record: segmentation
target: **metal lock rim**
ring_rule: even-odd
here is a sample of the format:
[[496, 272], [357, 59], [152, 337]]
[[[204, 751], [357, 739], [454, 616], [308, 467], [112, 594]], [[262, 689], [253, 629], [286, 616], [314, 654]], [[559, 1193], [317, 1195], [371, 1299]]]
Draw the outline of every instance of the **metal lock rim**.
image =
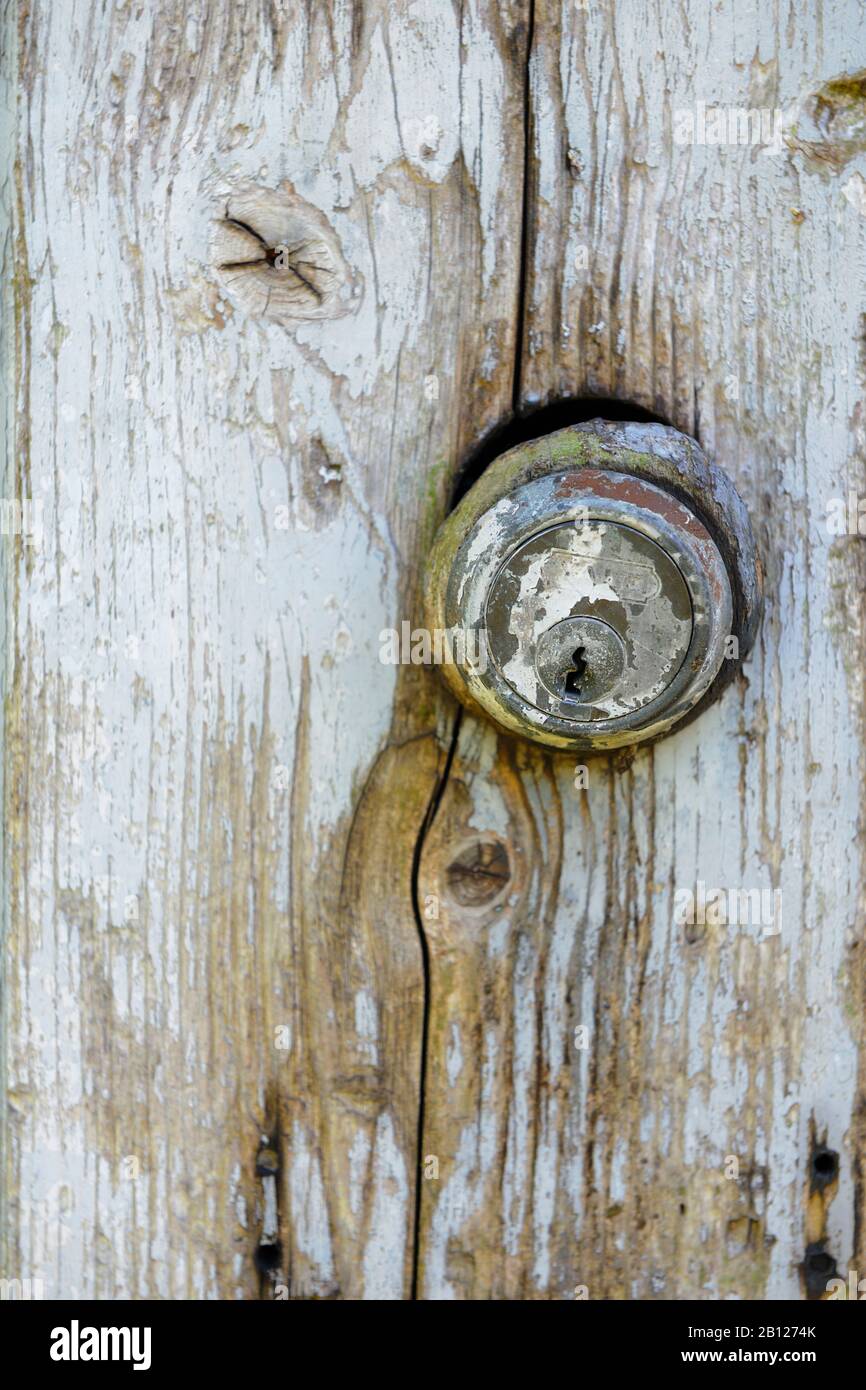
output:
[[[479, 517], [460, 545], [450, 577], [446, 601], [446, 627], [488, 632], [487, 605], [499, 574], [525, 543], [581, 519], [587, 509], [592, 522], [610, 522], [646, 536], [668, 555], [683, 577], [692, 603], [692, 630], [688, 650], [669, 683], [650, 701], [627, 715], [582, 722], [545, 713], [519, 695], [490, 659], [484, 674], [465, 667], [463, 675], [468, 695], [498, 722], [506, 721], [519, 733], [531, 728], [540, 740], [559, 746], [574, 746], [576, 742], [617, 739], [618, 743], [634, 742], [648, 724], [657, 732], [676, 721], [703, 696], [717, 673], [724, 654], [724, 642], [730, 633], [732, 601], [730, 584], [721, 554], [703, 523], [680, 502], [656, 486], [627, 474], [590, 469], [549, 474], [524, 484]], [[679, 513], [686, 529], [678, 529], [665, 513]], [[496, 542], [490, 534], [499, 529]]]
[[[512, 733], [559, 750], [601, 751], [654, 739], [696, 715], [726, 685], [753, 643], [761, 610], [761, 573], [746, 509], [725, 472], [708, 461], [695, 440], [668, 426], [596, 419], [520, 445], [495, 460], [441, 526], [428, 562], [427, 615], [430, 626], [484, 629], [487, 596], [500, 573], [529, 541], [574, 519], [584, 507], [590, 519], [635, 533], [645, 545], [659, 545], [685, 583], [692, 607], [692, 628], [686, 655], [654, 698], [610, 719], [575, 720], [573, 707], [565, 719], [538, 710], [505, 680], [493, 661], [484, 671], [455, 659], [443, 667], [444, 678], [461, 701]], [[615, 668], [618, 657], [611, 640], [605, 648]], [[483, 526], [492, 513], [500, 529]], [[724, 649], [727, 636], [736, 638], [733, 649]]]

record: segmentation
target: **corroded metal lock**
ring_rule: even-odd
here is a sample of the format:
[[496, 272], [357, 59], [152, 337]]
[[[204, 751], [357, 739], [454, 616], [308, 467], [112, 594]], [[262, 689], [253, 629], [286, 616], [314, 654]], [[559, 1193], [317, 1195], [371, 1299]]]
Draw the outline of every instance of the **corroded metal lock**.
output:
[[694, 440], [667, 426], [594, 420], [519, 446], [495, 461], [442, 525], [430, 560], [427, 594], [429, 626], [451, 634], [444, 674], [457, 696], [509, 731], [560, 749], [615, 748], [657, 737], [716, 697], [753, 645], [762, 600], [760, 572], [747, 512], [728, 477], [708, 461]]

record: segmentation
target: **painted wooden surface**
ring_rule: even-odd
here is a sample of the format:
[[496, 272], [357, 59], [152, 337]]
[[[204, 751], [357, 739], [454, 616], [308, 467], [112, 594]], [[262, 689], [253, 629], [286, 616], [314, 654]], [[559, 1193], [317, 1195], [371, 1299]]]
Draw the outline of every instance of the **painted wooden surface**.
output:
[[[862, 410], [863, 96], [855, 82], [865, 35], [858, 6], [796, 4], [780, 15], [692, 5], [424, 3], [57, 5], [6, 2], [6, 233], [8, 438], [4, 497], [41, 501], [41, 537], [4, 536], [5, 1239], [2, 1274], [44, 1280], [46, 1297], [226, 1297], [469, 1298], [800, 1296], [805, 1247], [823, 1242], [841, 1269], [865, 1267], [858, 1048], [862, 1040], [862, 540], [827, 531], [829, 500], [866, 488]], [[419, 620], [422, 565], [461, 461], [512, 409], [595, 393], [633, 402], [693, 434], [733, 476], [752, 510], [766, 571], [767, 610], [757, 652], [718, 706], [650, 750], [589, 760], [585, 780], [569, 760], [511, 742], [457, 710], [432, 671], [380, 663], [380, 630]], [[686, 933], [674, 920], [675, 894], [700, 882], [716, 888], [782, 890], [782, 932], [721, 924]], [[676, 120], [699, 103], [784, 111], [779, 148], [676, 143]], [[278, 215], [292, 219], [293, 293], [268, 302], [260, 268], [237, 270]], [[840, 1154], [839, 1178], [810, 1192], [810, 1156], [819, 1141]]]

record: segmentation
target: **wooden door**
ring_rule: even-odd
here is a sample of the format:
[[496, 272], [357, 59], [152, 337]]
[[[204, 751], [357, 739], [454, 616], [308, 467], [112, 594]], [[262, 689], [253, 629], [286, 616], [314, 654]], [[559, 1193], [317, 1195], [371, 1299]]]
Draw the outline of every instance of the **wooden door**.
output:
[[[829, 1272], [866, 1269], [863, 1181], [863, 550], [856, 509], [866, 487], [863, 405], [864, 21], [859, 6], [795, 3], [783, 10], [619, 0], [156, 1], [5, 5], [4, 329], [6, 434], [3, 555], [4, 1277], [42, 1279], [46, 1297], [212, 1299], [771, 1298], [821, 1295]], [[465, 462], [518, 414], [590, 396], [641, 409], [693, 435], [734, 479], [750, 509], [765, 570], [766, 612], [755, 653], [718, 705], [653, 747], [587, 759], [587, 772], [460, 712], [433, 669], [381, 661], [381, 632], [421, 623], [424, 560]], [[780, 893], [780, 933], [716, 923], [687, 936], [675, 920], [675, 894], [698, 885]], [[288, 217], [291, 291], [271, 297], [254, 265]]]

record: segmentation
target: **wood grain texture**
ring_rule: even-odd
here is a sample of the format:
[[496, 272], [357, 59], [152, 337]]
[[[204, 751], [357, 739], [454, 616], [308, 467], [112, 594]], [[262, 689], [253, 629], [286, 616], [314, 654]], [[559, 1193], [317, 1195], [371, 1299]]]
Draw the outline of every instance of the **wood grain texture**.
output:
[[[411, 1282], [424, 980], [411, 883], [413, 847], [442, 763], [430, 674], [379, 662], [380, 630], [418, 619], [419, 568], [447, 495], [450, 465], [509, 409], [519, 288], [525, 18], [523, 5], [215, 3], [7, 3], [3, 9], [14, 142], [4, 265], [15, 283], [14, 418], [7, 487], [44, 501], [42, 545], [3, 544], [7, 585], [5, 1065], [9, 1090], [4, 1275], [43, 1279], [45, 1297], [249, 1298], [273, 1292], [253, 1261], [266, 1215], [256, 1162], [264, 1134], [277, 1151], [281, 1250], [270, 1273], [292, 1297], [405, 1297]], [[253, 185], [327, 228], [350, 272], [341, 319], [278, 324], [222, 281], [212, 261], [213, 233], [238, 189]]]
[[[420, 1285], [428, 1297], [797, 1298], [807, 1289], [801, 1266], [808, 1244], [824, 1248], [840, 1269], [863, 1268], [863, 1027], [863, 541], [827, 532], [828, 501], [863, 490], [863, 255], [862, 154], [841, 95], [816, 125], [814, 92], [861, 67], [864, 31], [858, 7], [796, 4], [783, 11], [688, 5], [538, 3], [531, 60], [531, 144], [522, 403], [595, 393], [635, 402], [693, 435], [734, 478], [752, 512], [767, 573], [767, 609], [757, 649], [737, 684], [694, 724], [633, 757], [587, 760], [587, 787], [566, 760], [517, 749], [468, 717], [421, 867], [423, 891], [442, 893], [443, 911], [431, 939], [431, 1053], [424, 1152], [439, 1155], [439, 1180], [425, 1183]], [[781, 890], [783, 930], [764, 939], [760, 926], [713, 925], [687, 939], [674, 920], [677, 891], [706, 888]], [[677, 110], [717, 106], [782, 109], [787, 137], [775, 154], [744, 146], [679, 145], [673, 137]], [[481, 917], [448, 898], [448, 865], [468, 835], [502, 840], [513, 868], [510, 891]], [[810, 1155], [820, 1140], [840, 1155], [839, 1179], [814, 1194]]]
[[[3, 535], [4, 713], [4, 1277], [42, 1278], [46, 1297], [260, 1298], [408, 1298], [464, 1299], [800, 1297], [807, 1244], [866, 1271], [863, 941], [863, 541], [827, 533], [828, 500], [866, 490], [862, 338], [865, 169], [856, 97], [836, 79], [861, 68], [865, 24], [856, 4], [795, 1], [784, 10], [604, 0], [374, 0], [115, 3], [4, 0], [4, 213], [5, 497], [43, 502], [40, 543]], [[574, 762], [511, 741], [456, 710], [433, 672], [379, 662], [379, 631], [420, 620], [420, 572], [462, 459], [511, 410], [515, 364], [521, 406], [595, 392], [638, 403], [698, 438], [748, 500], [767, 573], [767, 611], [755, 654], [719, 704], [651, 750]], [[284, 322], [213, 263], [232, 198], [251, 188], [291, 207], [345, 269], [338, 316]], [[782, 890], [782, 934], [724, 924], [689, 935], [673, 921], [676, 892], [706, 886]], [[784, 110], [783, 149], [676, 144], [674, 115], [699, 103]], [[280, 1247], [262, 1275], [254, 1255], [268, 1220], [257, 1156], [274, 1148]], [[816, 1191], [808, 1165], [819, 1142], [840, 1154], [839, 1178]], [[423, 1176], [417, 1250], [413, 1232], [419, 1159]]]

